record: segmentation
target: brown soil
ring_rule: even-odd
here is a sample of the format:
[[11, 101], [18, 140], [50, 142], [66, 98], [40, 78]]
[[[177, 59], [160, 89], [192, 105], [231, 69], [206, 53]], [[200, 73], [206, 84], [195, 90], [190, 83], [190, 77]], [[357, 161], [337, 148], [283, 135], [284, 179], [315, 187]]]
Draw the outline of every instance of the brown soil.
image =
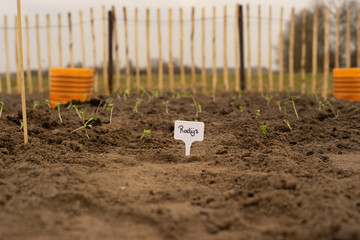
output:
[[[360, 239], [360, 103], [337, 100], [331, 101], [332, 109], [319, 110], [319, 98], [303, 96], [295, 101], [300, 119], [296, 119], [292, 106], [288, 104], [286, 117], [279, 111], [276, 101], [289, 101], [289, 95], [276, 95], [268, 107], [265, 98], [256, 94], [245, 94], [234, 102], [237, 108], [240, 104], [244, 111], [230, 107], [231, 94], [218, 95], [215, 102], [208, 96], [195, 97], [204, 106], [198, 120], [205, 122], [205, 140], [192, 145], [191, 157], [185, 157], [184, 143], [173, 140], [173, 119], [193, 120], [196, 111], [190, 106], [192, 99], [185, 97], [171, 99], [167, 116], [164, 103], [170, 96], [152, 100], [143, 95], [138, 114], [132, 111], [137, 97], [134, 93], [128, 100], [114, 98], [113, 122], [109, 125], [109, 112], [101, 106], [87, 138], [84, 131], [70, 132], [82, 124], [74, 109], [61, 108], [63, 124], [58, 119], [57, 111], [41, 105], [33, 110], [33, 100], [43, 101], [48, 94], [28, 96], [29, 145], [24, 145], [20, 125], [21, 117], [20, 96], [0, 94], [0, 100], [7, 103], [0, 121], [0, 239], [221, 239]], [[99, 106], [99, 98], [82, 104], [88, 109], [87, 119]], [[144, 129], [151, 129], [152, 135], [139, 139]], [[265, 123], [268, 127], [267, 135], [263, 135], [259, 127]], [[289, 118], [292, 131], [283, 123], [283, 118]], [[255, 120], [255, 111], [261, 109], [261, 116]], [[338, 119], [333, 115], [337, 108], [341, 110]]]

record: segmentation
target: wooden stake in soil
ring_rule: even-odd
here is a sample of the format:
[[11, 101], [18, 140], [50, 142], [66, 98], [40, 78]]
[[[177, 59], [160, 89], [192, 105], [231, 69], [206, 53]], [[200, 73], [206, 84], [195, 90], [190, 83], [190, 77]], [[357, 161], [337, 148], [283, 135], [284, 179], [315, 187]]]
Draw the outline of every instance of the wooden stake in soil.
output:
[[103, 81], [106, 95], [110, 95], [108, 81], [107, 62], [107, 48], [106, 50], [107, 45], [107, 41], [106, 26], [106, 10], [105, 6], [102, 6], [102, 14], [103, 32]]
[[84, 32], [83, 19], [83, 15], [81, 10], [79, 10], [80, 29], [81, 37], [82, 54], [82, 67], [85, 68], [86, 68], [86, 62], [85, 45]]
[[172, 11], [173, 10], [169, 9], [169, 70], [170, 92], [174, 93], [174, 73], [173, 64], [172, 47]]
[[284, 75], [283, 64], [284, 66], [283, 59], [283, 7], [281, 7], [280, 12], [280, 23], [279, 40], [279, 86], [278, 88], [280, 92], [282, 92], [284, 88]]
[[137, 91], [139, 94], [141, 86], [140, 81], [140, 69], [139, 65], [138, 48], [138, 10], [136, 7], [135, 12], [135, 53], [136, 71], [136, 85]]
[[23, 124], [24, 140], [24, 144], [28, 144], [28, 134], [27, 125], [26, 106], [26, 101], [25, 90], [24, 77], [23, 58], [22, 36], [21, 11], [20, 0], [17, 0], [17, 13], [19, 30], [18, 31], [19, 50], [20, 64], [20, 80], [21, 92], [22, 108]]
[[207, 89], [206, 73], [205, 60], [206, 62], [205, 53], [205, 8], [202, 8], [202, 44], [202, 67], [201, 76], [202, 88], [202, 92], [205, 93]]
[[301, 94], [305, 94], [306, 88], [306, 11], [307, 10], [303, 9], [302, 14], [302, 38], [301, 57]]
[[74, 68], [74, 60], [73, 45], [72, 28], [72, 23], [71, 14], [69, 11], [68, 15], [68, 19], [69, 33], [69, 42], [70, 58], [70, 64], [71, 68]]
[[340, 34], [340, 24], [339, 9], [336, 9], [336, 30], [335, 47], [335, 68], [339, 68], [339, 50]]
[[327, 97], [328, 91], [328, 85], [329, 65], [329, 21], [328, 17], [329, 13], [328, 8], [324, 9], [324, 77], [323, 82], [322, 97], [325, 98]]
[[269, 6], [269, 78], [269, 92], [273, 92], [273, 79], [272, 62], [272, 45], [271, 28], [272, 12], [272, 8], [273, 7]]
[[10, 94], [11, 94], [12, 91], [11, 86], [10, 72], [9, 67], [9, 53], [8, 42], [7, 25], [7, 17], [5, 14], [4, 19], [4, 39], [5, 47], [6, 65], [6, 79], [7, 93]]
[[58, 17], [58, 42], [59, 58], [59, 66], [61, 69], [63, 65], [62, 62], [62, 44], [61, 27], [62, 27], [61, 24], [61, 15], [59, 12]]
[[98, 72], [97, 61], [96, 44], [96, 38], [95, 34], [94, 19], [93, 8], [90, 8], [91, 26], [92, 35], [93, 51], [93, 56], [94, 80], [94, 91], [97, 92], [99, 91], [98, 83], [99, 85], [98, 78]]
[[350, 68], [351, 66], [351, 61], [350, 44], [350, 21], [351, 13], [350, 9], [347, 9], [346, 22], [346, 68]]
[[241, 78], [240, 82], [240, 88], [243, 92], [244, 91], [246, 86], [245, 81], [245, 75], [244, 62], [245, 64], [244, 57], [244, 43], [243, 18], [243, 10], [242, 5], [238, 5], [237, 8], [238, 14], [237, 12], [238, 18], [238, 25], [239, 37], [240, 55], [240, 74]]
[[115, 89], [116, 91], [120, 90], [121, 83], [120, 82], [120, 67], [119, 48], [119, 42], [118, 35], [117, 20], [115, 6], [112, 6], [113, 22], [113, 26], [115, 46]]
[[125, 43], [126, 61], [126, 88], [129, 89], [131, 88], [130, 75], [130, 68], [129, 51], [128, 35], [127, 18], [127, 14], [126, 9], [124, 6], [123, 8], [124, 21], [125, 39]]
[[151, 91], [152, 87], [152, 72], [151, 65], [150, 48], [150, 10], [148, 9], [146, 9], [146, 31], [147, 49], [147, 90], [150, 91]]
[[195, 17], [195, 9], [196, 8], [192, 7], [191, 16], [191, 70], [192, 88], [192, 92], [195, 93], [196, 91], [196, 77], [195, 66], [194, 49], [194, 31], [195, 23], [194, 25]]
[[29, 93], [33, 93], [32, 77], [31, 73], [31, 69], [30, 52], [30, 45], [29, 28], [29, 22], [27, 14], [25, 17], [26, 33], [26, 43], [27, 61], [27, 82]]
[[262, 6], [258, 5], [258, 92], [262, 92], [263, 90], [263, 83], [262, 72], [261, 55], [262, 55], [261, 50], [261, 7]]
[[294, 42], [295, 24], [295, 10], [296, 9], [292, 8], [291, 13], [291, 23], [290, 27], [289, 46], [289, 87], [291, 92], [294, 92], [295, 89], [294, 84]]
[[108, 80], [109, 94], [111, 94], [113, 89], [113, 20], [114, 22], [113, 17], [112, 11], [108, 11]]
[[46, 21], [47, 37], [48, 54], [48, 79], [50, 79], [50, 69], [52, 68], [51, 53], [51, 46], [50, 23], [50, 16], [48, 13], [46, 16]]
[[247, 91], [252, 91], [252, 76], [251, 57], [251, 49], [250, 30], [250, 8], [248, 3], [246, 7], [247, 11], [246, 13], [247, 21], [247, 81], [246, 88], [247, 86]]
[[17, 93], [20, 93], [21, 89], [20, 88], [20, 73], [19, 60], [19, 56], [18, 35], [18, 29], [19, 31], [17, 24], [17, 18], [15, 15], [15, 26], [14, 30], [15, 36], [15, 51], [16, 69], [16, 85]]
[[238, 43], [239, 45], [238, 38], [238, 26], [239, 8], [241, 6], [237, 6], [236, 4], [235, 10], [234, 29], [234, 45], [235, 63], [235, 91], [238, 92], [240, 91], [240, 78], [239, 61], [239, 48]]
[[357, 21], [358, 19], [357, 28], [357, 67], [359, 67], [360, 65], [360, 9], [358, 9], [358, 14], [357, 19], [358, 17]]
[[229, 84], [228, 73], [227, 56], [227, 8], [228, 7], [224, 6], [224, 20], [223, 35], [224, 39], [223, 39], [224, 57], [224, 71], [223, 75], [224, 85], [224, 90], [227, 91], [229, 90]]
[[318, 33], [318, 26], [317, 28], [318, 22], [318, 9], [316, 9], [314, 10], [313, 19], [313, 33], [312, 52], [312, 83], [311, 92], [312, 94], [316, 94], [317, 80], [317, 55]]
[[212, 92], [215, 94], [217, 86], [217, 75], [216, 58], [216, 8], [214, 5], [213, 10], [213, 16], [212, 20], [213, 34], [212, 42], [213, 48], [213, 70], [212, 87]]
[[38, 90], [39, 92], [43, 92], [43, 85], [42, 72], [41, 55], [40, 35], [39, 30], [39, 16], [40, 15], [36, 14], [36, 30], [37, 46], [37, 50], [38, 68]]
[[183, 11], [181, 7], [179, 12], [180, 16], [180, 75], [181, 91], [184, 92], [185, 92], [186, 87], [185, 78], [184, 62], [183, 57]]
[[157, 9], [157, 13], [158, 33], [158, 40], [159, 56], [159, 60], [158, 65], [159, 63], [158, 72], [158, 87], [160, 92], [163, 92], [163, 69], [162, 52], [162, 47], [161, 30], [161, 20], [160, 9]]

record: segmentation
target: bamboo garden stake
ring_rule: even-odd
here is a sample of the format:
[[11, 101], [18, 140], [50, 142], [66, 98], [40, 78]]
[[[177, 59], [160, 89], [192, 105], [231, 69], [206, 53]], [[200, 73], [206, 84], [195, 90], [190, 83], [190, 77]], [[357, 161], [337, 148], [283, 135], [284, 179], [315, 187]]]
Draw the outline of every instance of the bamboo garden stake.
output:
[[224, 71], [223, 75], [224, 85], [224, 90], [227, 91], [229, 90], [229, 84], [228, 73], [227, 56], [227, 8], [228, 7], [224, 6], [224, 15], [223, 38], [224, 36], [223, 40], [224, 56]]
[[5, 47], [6, 65], [6, 80], [7, 92], [9, 95], [12, 91], [11, 86], [10, 72], [9, 65], [9, 59], [8, 42], [7, 25], [7, 17], [5, 14], [4, 19], [4, 37]]
[[205, 93], [207, 89], [206, 73], [205, 64], [206, 59], [205, 56], [205, 8], [202, 8], [202, 44], [202, 67], [201, 76], [202, 88], [202, 92]]
[[216, 8], [214, 5], [213, 10], [213, 16], [212, 20], [213, 34], [212, 38], [213, 52], [213, 68], [212, 85], [212, 90], [213, 94], [215, 94], [217, 86], [217, 75], [216, 58]]
[[146, 9], [146, 30], [147, 54], [147, 90], [150, 91], [151, 91], [152, 87], [152, 80], [151, 65], [150, 48], [150, 10], [148, 9]]
[[125, 39], [125, 44], [126, 62], [126, 88], [129, 89], [131, 88], [130, 75], [130, 68], [129, 51], [128, 35], [127, 18], [127, 14], [126, 9], [124, 6], [123, 8], [124, 21]]
[[136, 84], [137, 92], [139, 93], [141, 88], [140, 79], [140, 69], [139, 65], [138, 48], [138, 10], [136, 7], [135, 12], [135, 55], [136, 73]]
[[170, 84], [169, 82], [170, 88], [170, 92], [174, 93], [174, 73], [173, 64], [172, 47], [172, 11], [173, 10], [169, 9], [169, 78]]
[[118, 29], [117, 24], [117, 20], [115, 6], [112, 6], [113, 22], [113, 27], [115, 46], [115, 87], [116, 91], [120, 90], [121, 85], [120, 80], [120, 65], [119, 48]]
[[307, 10], [303, 9], [302, 14], [302, 37], [301, 56], [301, 94], [305, 94], [306, 88], [306, 11]]
[[295, 89], [294, 84], [294, 44], [295, 18], [295, 10], [296, 9], [292, 8], [291, 13], [291, 23], [290, 27], [289, 46], [289, 87], [291, 92], [294, 92]]
[[33, 93], [32, 77], [31, 73], [31, 69], [30, 52], [30, 44], [29, 27], [29, 22], [27, 14], [25, 17], [26, 35], [26, 43], [27, 61], [27, 82], [29, 93]]
[[16, 85], [17, 93], [20, 93], [21, 89], [20, 88], [20, 77], [19, 56], [19, 51], [18, 34], [19, 29], [18, 26], [17, 21], [18, 19], [16, 15], [15, 17], [15, 26], [14, 31], [15, 35], [14, 40], [15, 38], [15, 54], [16, 70]]
[[350, 9], [347, 9], [346, 22], [346, 68], [350, 68], [351, 64], [351, 60], [350, 45], [350, 19], [351, 15]]
[[261, 51], [261, 5], [258, 5], [258, 92], [262, 92], [263, 90], [263, 83], [262, 72], [261, 55], [262, 54]]
[[27, 124], [26, 105], [25, 86], [24, 81], [24, 77], [23, 58], [22, 35], [21, 12], [20, 0], [17, 0], [17, 14], [19, 30], [18, 31], [19, 50], [20, 66], [20, 86], [21, 90], [22, 110], [23, 125], [24, 139], [24, 144], [28, 144], [28, 135]]
[[80, 29], [81, 38], [82, 60], [82, 67], [85, 68], [86, 68], [86, 61], [85, 44], [84, 32], [83, 19], [83, 15], [81, 10], [79, 10]]
[[159, 63], [158, 72], [158, 87], [160, 92], [163, 92], [163, 69], [162, 52], [162, 46], [161, 29], [161, 20], [160, 9], [157, 9], [157, 16], [158, 22], [157, 20], [158, 26], [158, 40], [159, 56], [159, 60], [158, 65]]
[[186, 85], [185, 80], [184, 60], [183, 53], [183, 10], [181, 7], [179, 11], [180, 17], [180, 75], [181, 91], [184, 92], [185, 92]]
[[195, 17], [195, 9], [196, 8], [192, 7], [191, 16], [191, 70], [192, 88], [192, 92], [195, 93], [196, 91], [196, 76], [195, 67], [194, 50], [194, 37], [195, 23], [194, 25]]
[[50, 69], [52, 68], [51, 53], [51, 43], [50, 26], [50, 16], [48, 13], [46, 16], [46, 21], [47, 37], [48, 54], [48, 79], [50, 79]]
[[283, 7], [281, 7], [280, 14], [280, 23], [279, 40], [279, 88], [278, 88], [280, 92], [282, 92], [284, 87], [284, 75], [283, 64], [284, 66], [283, 59]]
[[239, 11], [239, 7], [236, 7], [235, 10], [234, 30], [234, 45], [235, 63], [235, 91], [238, 92], [240, 91], [240, 78], [239, 61], [239, 48], [238, 43], [239, 45], [238, 38], [238, 23]]
[[315, 9], [313, 16], [313, 33], [312, 52], [312, 81], [311, 94], [316, 94], [317, 82], [317, 54], [318, 36], [317, 38], [318, 32], [318, 26], [317, 28], [318, 22], [318, 9]]
[[360, 65], [360, 9], [358, 9], [358, 13], [357, 18], [358, 21], [357, 26], [357, 50], [358, 48], [357, 55], [357, 67], [359, 67]]
[[107, 43], [106, 24], [106, 10], [105, 6], [102, 6], [102, 14], [103, 40], [103, 80], [104, 84], [105, 92], [106, 95], [110, 95], [109, 85], [108, 82], [107, 63]]
[[62, 42], [61, 27], [62, 27], [61, 24], [61, 15], [59, 12], [58, 17], [58, 42], [59, 58], [59, 66], [61, 69], [63, 65], [62, 64]]
[[72, 27], [72, 23], [71, 14], [69, 11], [68, 15], [68, 19], [69, 35], [69, 43], [70, 59], [70, 64], [71, 68], [74, 68], [74, 59], [73, 44]]
[[91, 27], [92, 34], [93, 52], [94, 77], [94, 90], [95, 92], [99, 92], [99, 86], [98, 88], [99, 83], [98, 78], [97, 59], [96, 44], [96, 38], [95, 34], [94, 19], [93, 8], [90, 8]]
[[324, 98], [326, 98], [328, 93], [328, 85], [329, 65], [329, 20], [328, 18], [329, 12], [327, 8], [325, 8], [324, 11], [324, 70], [322, 96]]
[[272, 21], [272, 8], [273, 7], [269, 6], [269, 78], [269, 92], [273, 92], [273, 79], [272, 62], [272, 40], [271, 33], [272, 25], [271, 27]]
[[336, 9], [336, 30], [335, 47], [335, 68], [339, 68], [339, 50], [340, 28], [340, 24], [339, 9]]
[[247, 27], [247, 82], [246, 87], [248, 92], [252, 91], [252, 76], [251, 57], [251, 50], [250, 31], [250, 7], [248, 3], [246, 7]]
[[40, 15], [36, 14], [36, 29], [37, 47], [37, 51], [38, 69], [38, 90], [39, 92], [43, 92], [43, 85], [42, 72], [41, 55], [40, 37], [39, 28], [39, 16]]

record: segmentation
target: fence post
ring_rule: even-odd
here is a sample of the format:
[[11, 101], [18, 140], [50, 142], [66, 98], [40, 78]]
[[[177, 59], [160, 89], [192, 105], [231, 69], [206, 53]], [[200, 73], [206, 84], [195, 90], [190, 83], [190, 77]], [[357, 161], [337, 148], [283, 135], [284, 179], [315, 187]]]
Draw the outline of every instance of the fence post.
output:
[[336, 9], [336, 31], [335, 48], [335, 68], [339, 68], [339, 43], [340, 39], [339, 41], [340, 35], [340, 24], [339, 9]]
[[40, 36], [39, 29], [39, 16], [40, 15], [36, 14], [36, 32], [37, 44], [37, 48], [38, 66], [38, 88], [39, 92], [43, 92], [43, 84], [42, 73], [41, 56]]
[[314, 10], [313, 19], [313, 33], [312, 52], [312, 83], [311, 92], [312, 94], [316, 94], [317, 80], [317, 56], [318, 34], [318, 26], [317, 28], [318, 22], [318, 9], [316, 9]]
[[272, 25], [271, 27], [272, 21], [272, 8], [273, 7], [269, 6], [269, 71], [268, 75], [269, 83], [269, 91], [270, 93], [273, 92], [273, 79], [272, 62], [272, 40], [271, 33]]
[[212, 92], [215, 94], [217, 86], [217, 75], [216, 58], [216, 8], [214, 5], [213, 10], [213, 16], [212, 20], [213, 34], [212, 42], [213, 52], [213, 68], [212, 85]]
[[51, 51], [51, 46], [50, 23], [50, 15], [48, 14], [46, 14], [46, 21], [47, 37], [48, 54], [48, 81], [50, 81], [50, 69], [52, 68]]
[[108, 11], [108, 52], [109, 52], [108, 57], [108, 83], [109, 91], [110, 95], [112, 93], [113, 85], [113, 18], [112, 11]]
[[93, 8], [90, 8], [91, 26], [92, 35], [93, 51], [93, 55], [94, 73], [94, 90], [97, 94], [99, 90], [98, 85], [99, 84], [98, 79], [98, 73], [97, 60], [96, 45], [95, 30], [94, 23]]
[[70, 64], [71, 68], [74, 68], [74, 60], [73, 45], [72, 28], [72, 23], [71, 14], [69, 11], [68, 16], [69, 33], [69, 42], [70, 58]]
[[125, 44], [126, 62], [126, 88], [131, 89], [130, 68], [129, 51], [128, 35], [127, 18], [127, 14], [126, 9], [124, 6], [123, 8], [124, 21], [125, 37]]
[[358, 12], [357, 19], [358, 17], [357, 21], [358, 19], [357, 28], [357, 67], [359, 67], [360, 65], [360, 9], [358, 9]]
[[227, 91], [229, 90], [229, 84], [228, 73], [227, 56], [227, 8], [228, 7], [224, 6], [224, 10], [223, 29], [223, 51], [224, 51], [223, 55], [224, 59], [223, 76], [224, 86], [224, 90]]
[[184, 92], [185, 92], [186, 87], [185, 76], [184, 64], [183, 55], [183, 10], [181, 7], [179, 12], [180, 16], [180, 73], [181, 91]]
[[295, 10], [296, 9], [292, 8], [291, 13], [291, 23], [290, 27], [289, 46], [289, 87], [291, 92], [294, 92], [295, 89], [294, 84], [294, 40], [295, 22]]
[[25, 17], [26, 36], [26, 43], [27, 61], [27, 81], [29, 93], [33, 93], [33, 87], [32, 82], [31, 69], [30, 52], [30, 45], [29, 28], [29, 22], [27, 14]]
[[61, 29], [62, 25], [61, 27], [61, 15], [59, 12], [58, 17], [58, 42], [59, 58], [59, 66], [60, 68], [64, 67], [62, 65], [62, 44]]
[[14, 40], [15, 38], [15, 51], [16, 69], [16, 85], [17, 93], [20, 93], [20, 77], [19, 60], [19, 51], [18, 34], [19, 29], [18, 27], [17, 20], [17, 16], [15, 16], [14, 23], [15, 21], [15, 26], [14, 31], [15, 35]]
[[196, 91], [196, 75], [195, 68], [194, 51], [194, 31], [195, 23], [194, 25], [195, 17], [195, 9], [196, 8], [192, 7], [191, 16], [191, 72], [192, 78], [191, 76], [192, 82], [192, 92], [195, 93]]
[[83, 15], [81, 10], [79, 10], [80, 29], [81, 39], [82, 55], [82, 67], [85, 68], [86, 66], [86, 60], [85, 45], [84, 32], [83, 19]]
[[163, 91], [163, 69], [162, 52], [162, 47], [161, 30], [161, 19], [160, 10], [158, 7], [157, 11], [158, 27], [158, 40], [159, 52], [159, 56], [158, 79], [158, 87], [160, 92], [162, 93]]
[[351, 66], [351, 61], [350, 44], [350, 21], [351, 13], [350, 9], [347, 9], [346, 22], [346, 68], [350, 68]]
[[238, 23], [239, 35], [240, 53], [240, 71], [241, 81], [241, 85], [240, 87], [242, 91], [244, 91], [246, 87], [245, 78], [245, 74], [244, 63], [245, 65], [244, 56], [244, 43], [243, 18], [243, 9], [242, 5], [238, 5], [237, 9]]
[[202, 20], [201, 18], [202, 24], [202, 60], [202, 67], [201, 76], [202, 88], [202, 92], [205, 93], [207, 89], [206, 73], [205, 60], [206, 62], [205, 55], [205, 8], [202, 8]]
[[[250, 7], [248, 3], [246, 7], [247, 27], [247, 79], [246, 88], [248, 92], [252, 91], [252, 75], [251, 56], [251, 51], [250, 26]], [[239, 31], [240, 34], [240, 29]], [[238, 27], [240, 28], [240, 26]], [[240, 13], [241, 15], [241, 12]], [[241, 47], [240, 48], [241, 50]]]
[[262, 52], [261, 54], [261, 5], [258, 5], [258, 92], [262, 92], [263, 90], [263, 84], [262, 73], [261, 56]]
[[323, 82], [322, 97], [325, 98], [327, 97], [328, 91], [328, 84], [329, 64], [329, 25], [328, 14], [328, 10], [326, 7], [324, 10], [324, 75]]
[[147, 90], [150, 91], [152, 90], [152, 72], [151, 65], [150, 48], [150, 9], [146, 9], [146, 31], [147, 49]]
[[141, 86], [140, 79], [140, 70], [139, 65], [138, 48], [138, 10], [136, 7], [135, 12], [135, 55], [136, 73], [136, 85], [137, 91], [139, 94]]
[[108, 81], [107, 62], [107, 51], [106, 46], [107, 44], [106, 39], [107, 41], [106, 26], [106, 10], [105, 6], [102, 6], [102, 14], [103, 32], [103, 79], [105, 91], [105, 94], [108, 95], [110, 94], [109, 89]]
[[235, 92], [239, 92], [240, 90], [240, 78], [239, 59], [239, 46], [238, 37], [241, 37], [237, 34], [239, 34], [238, 28], [239, 22], [238, 24], [239, 16], [239, 10], [241, 6], [239, 5], [235, 5], [235, 9], [234, 28], [234, 45], [235, 63]]
[[6, 78], [7, 92], [9, 95], [12, 91], [11, 86], [10, 72], [9, 67], [9, 59], [8, 42], [7, 25], [7, 17], [5, 14], [4, 19], [4, 38], [5, 46], [6, 64]]
[[115, 6], [112, 6], [113, 25], [113, 30], [114, 38], [115, 44], [114, 42], [115, 48], [115, 91], [117, 91], [119, 90], [121, 85], [120, 80], [120, 67], [119, 48], [119, 44], [118, 33], [117, 20]]
[[279, 88], [278, 88], [280, 92], [282, 92], [284, 87], [284, 79], [283, 60], [284, 62], [283, 55], [283, 7], [281, 7], [280, 12], [280, 23], [279, 40]]
[[303, 9], [302, 14], [302, 38], [301, 57], [301, 94], [305, 94], [306, 90], [306, 9]]
[[169, 74], [170, 88], [170, 92], [174, 93], [174, 73], [173, 64], [172, 47], [172, 9], [169, 9]]

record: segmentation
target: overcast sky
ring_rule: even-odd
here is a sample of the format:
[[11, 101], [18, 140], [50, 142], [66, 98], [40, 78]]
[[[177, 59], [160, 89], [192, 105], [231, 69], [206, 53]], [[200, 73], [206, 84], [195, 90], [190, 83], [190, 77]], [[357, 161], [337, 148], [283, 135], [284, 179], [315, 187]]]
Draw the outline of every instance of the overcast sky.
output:
[[[311, 5], [311, 0], [300, 1], [278, 0], [255, 0], [251, 1], [219, 0], [136, 0], [129, 1], [109, 0], [22, 0], [22, 14], [29, 16], [30, 27], [35, 26], [35, 13], [40, 14], [40, 26], [46, 26], [45, 15], [50, 13], [52, 29], [51, 29], [52, 65], [57, 66], [59, 62], [58, 57], [58, 41], [57, 14], [62, 13], [62, 23], [63, 63], [69, 63], [69, 41], [66, 15], [70, 10], [73, 20], [73, 33], [75, 62], [81, 61], [81, 49], [79, 19], [79, 10], [83, 11], [87, 65], [92, 67], [93, 59], [90, 21], [90, 7], [94, 8], [96, 32], [98, 65], [102, 62], [102, 13], [101, 6], [105, 5], [108, 10], [114, 5], [117, 11], [121, 66], [125, 66], [125, 54], [124, 27], [122, 7], [127, 7], [129, 35], [129, 51], [130, 59], [135, 60], [134, 47], [134, 9], [138, 7], [139, 15], [139, 55], [141, 67], [146, 66], [146, 41], [145, 14], [146, 8], [150, 9], [151, 24], [150, 28], [151, 36], [151, 58], [158, 58], [157, 26], [156, 9], [160, 8], [162, 22], [161, 26], [163, 47], [162, 49], [164, 61], [168, 61], [168, 9], [173, 8], [173, 58], [180, 58], [180, 41], [179, 8], [183, 8], [184, 16], [184, 64], [190, 64], [191, 7], [195, 7], [195, 18], [199, 20], [201, 16], [201, 8], [205, 6], [206, 18], [206, 63], [207, 67], [212, 67], [212, 19], [212, 7], [215, 6], [217, 15], [216, 28], [217, 37], [216, 42], [217, 66], [222, 68], [223, 62], [223, 9], [226, 4], [228, 18], [227, 27], [228, 63], [229, 67], [234, 67], [234, 18], [235, 4], [250, 4], [251, 43], [252, 65], [257, 66], [257, 49], [258, 33], [257, 6], [261, 3], [262, 23], [262, 65], [267, 68], [269, 51], [268, 42], [268, 28], [269, 6], [272, 5], [272, 36], [273, 46], [278, 44], [280, 7], [284, 6], [284, 20], [289, 20], [291, 7], [295, 7], [296, 12]], [[0, 17], [0, 73], [5, 72], [4, 15], [8, 15], [8, 26], [9, 54], [11, 70], [15, 70], [14, 32], [12, 28], [14, 24], [14, 17], [16, 13], [16, 1], [1, 0]], [[195, 63], [201, 67], [201, 21], [196, 21], [195, 28]], [[41, 58], [43, 68], [47, 68], [48, 62], [46, 28], [40, 28]], [[31, 68], [37, 69], [36, 42], [36, 29], [30, 28], [30, 46]], [[25, 36], [25, 31], [23, 37], [25, 59], [26, 61]], [[275, 65], [275, 50], [271, 49], [273, 53]], [[245, 36], [245, 49], [247, 44]], [[246, 30], [246, 24], [243, 29]]]

